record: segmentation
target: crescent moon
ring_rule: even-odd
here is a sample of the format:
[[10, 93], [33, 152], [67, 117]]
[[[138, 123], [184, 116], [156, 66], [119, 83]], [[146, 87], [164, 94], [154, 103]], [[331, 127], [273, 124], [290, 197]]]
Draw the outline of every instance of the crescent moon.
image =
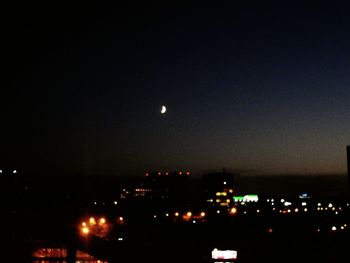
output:
[[164, 114], [167, 110], [167, 108], [163, 105], [161, 108], [161, 114]]

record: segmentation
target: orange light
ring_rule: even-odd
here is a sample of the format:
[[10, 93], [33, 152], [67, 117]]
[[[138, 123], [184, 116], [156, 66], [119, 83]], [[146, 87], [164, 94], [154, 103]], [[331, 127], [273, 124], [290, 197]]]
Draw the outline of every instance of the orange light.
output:
[[175, 216], [178, 217], [179, 215], [178, 211], [177, 213], [176, 211]]
[[206, 213], [205, 215], [205, 212], [201, 212], [200, 216], [201, 214], [201, 217], [205, 217]]
[[89, 220], [90, 225], [95, 225], [96, 223], [95, 217], [94, 219], [92, 216]]
[[192, 216], [192, 213], [191, 212], [187, 212], [187, 216], [190, 217]]
[[232, 207], [230, 211], [231, 214], [236, 214], [237, 213], [237, 209], [234, 207]]
[[86, 223], [84, 222], [83, 221], [81, 225], [84, 227], [86, 226]]
[[123, 217], [119, 217], [120, 222], [121, 221], [124, 221], [124, 218]]
[[84, 234], [88, 234], [90, 232], [88, 227], [83, 227], [82, 230], [83, 235]]
[[101, 219], [100, 217], [99, 223], [101, 224], [105, 224], [106, 223], [106, 219], [102, 217]]

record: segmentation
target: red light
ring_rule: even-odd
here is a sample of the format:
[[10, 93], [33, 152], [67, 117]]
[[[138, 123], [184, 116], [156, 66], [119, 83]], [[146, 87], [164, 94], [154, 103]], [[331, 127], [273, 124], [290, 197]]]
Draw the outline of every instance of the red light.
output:
[[190, 175], [190, 172], [188, 171], [187, 170], [186, 175]]
[[167, 172], [164, 174], [169, 175], [169, 173]]
[[268, 233], [272, 233], [273, 231], [272, 227], [271, 229], [270, 227], [268, 230]]
[[149, 174], [147, 171], [145, 174], [146, 177], [150, 175]]
[[158, 172], [158, 175], [161, 175], [161, 172]]
[[182, 175], [182, 172], [180, 170], [179, 175]]

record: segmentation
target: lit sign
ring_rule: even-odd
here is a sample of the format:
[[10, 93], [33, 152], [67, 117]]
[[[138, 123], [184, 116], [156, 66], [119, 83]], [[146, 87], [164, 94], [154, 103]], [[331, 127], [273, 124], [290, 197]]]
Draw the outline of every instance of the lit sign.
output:
[[258, 202], [258, 195], [246, 195], [244, 196], [234, 196], [233, 198], [235, 203], [236, 202]]
[[212, 259], [221, 260], [232, 260], [237, 259], [237, 251], [233, 250], [219, 250], [215, 248], [212, 252]]
[[233, 196], [234, 202], [243, 202], [244, 196]]

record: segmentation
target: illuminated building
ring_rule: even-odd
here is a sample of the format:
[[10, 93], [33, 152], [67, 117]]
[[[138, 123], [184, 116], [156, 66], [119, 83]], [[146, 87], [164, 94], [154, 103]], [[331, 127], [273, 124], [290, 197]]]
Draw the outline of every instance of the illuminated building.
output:
[[145, 190], [149, 192], [149, 196], [153, 199], [172, 199], [177, 200], [184, 199], [186, 196], [189, 178], [190, 172], [188, 171], [177, 171], [173, 172], [161, 171], [156, 171], [152, 172], [147, 172], [144, 177], [142, 183], [145, 188], [151, 190]]
[[232, 202], [234, 193], [236, 189], [234, 182], [234, 177], [235, 179], [236, 174], [228, 173], [225, 171], [217, 173], [212, 173], [204, 175], [202, 177], [206, 199], [210, 201], [214, 206], [221, 207], [230, 207]]
[[186, 195], [188, 183], [190, 172], [186, 171], [169, 172], [165, 171], [156, 171], [152, 172], [146, 172], [142, 178], [138, 178], [123, 185], [120, 190], [120, 199], [127, 199], [125, 200], [134, 199], [140, 199], [144, 200], [149, 199], [184, 199]]

